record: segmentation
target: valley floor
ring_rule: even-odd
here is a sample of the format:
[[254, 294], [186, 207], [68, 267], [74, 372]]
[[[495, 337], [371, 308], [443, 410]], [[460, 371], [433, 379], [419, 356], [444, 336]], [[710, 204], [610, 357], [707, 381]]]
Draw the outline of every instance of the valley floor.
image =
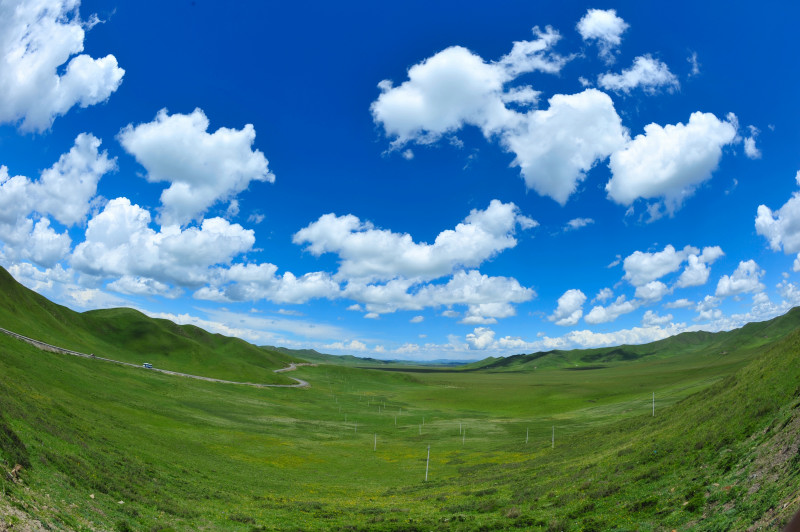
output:
[[0, 463], [6, 470], [22, 464], [19, 482], [2, 480], [2, 526], [76, 530], [587, 530], [717, 530], [780, 529], [797, 509], [800, 480], [800, 333], [794, 331], [768, 338], [762, 327], [752, 343], [735, 336], [737, 350], [715, 344], [577, 371], [565, 368], [411, 372], [370, 370], [330, 365], [296, 367], [296, 375], [312, 383], [312, 388], [255, 388], [189, 379], [76, 357], [47, 353], [5, 335], [0, 338]]

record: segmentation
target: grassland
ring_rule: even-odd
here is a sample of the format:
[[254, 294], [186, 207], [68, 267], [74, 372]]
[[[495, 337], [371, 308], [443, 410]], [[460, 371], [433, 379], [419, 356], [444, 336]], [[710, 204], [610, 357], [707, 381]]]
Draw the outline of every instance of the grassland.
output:
[[[18, 527], [28, 518], [55, 529], [98, 530], [347, 530], [600, 530], [745, 529], [756, 523], [776, 529], [798, 508], [800, 409], [800, 339], [795, 312], [774, 321], [727, 334], [677, 338], [662, 345], [638, 348], [642, 356], [587, 362], [596, 352], [557, 353], [570, 364], [541, 364], [541, 357], [473, 371], [423, 368], [389, 371], [330, 365], [300, 368], [295, 374], [313, 384], [311, 389], [256, 389], [185, 379], [41, 351], [0, 334], [0, 465], [9, 470], [16, 463], [24, 465], [19, 482], [0, 481], [0, 520]], [[133, 340], [115, 341], [116, 336], [130, 337], [124, 311], [115, 327], [103, 332], [85, 330], [80, 320], [107, 320], [114, 310], [85, 317], [19, 290], [39, 324], [3, 325], [30, 336], [48, 333], [42, 340], [72, 348], [121, 345], [135, 355]], [[252, 381], [252, 366], [266, 370], [281, 366], [287, 358], [236, 364], [263, 350], [229, 348], [217, 370]], [[214, 357], [216, 345], [240, 345], [199, 332], [189, 339], [208, 348], [203, 356]], [[202, 367], [207, 360], [166, 352], [170, 360]], [[46, 325], [53, 311], [61, 312], [62, 329]], [[428, 481], [424, 481], [428, 445], [431, 450]], [[178, 327], [161, 323], [153, 334]], [[656, 416], [652, 415], [652, 393], [656, 398]], [[185, 336], [174, 332], [176, 345]]]

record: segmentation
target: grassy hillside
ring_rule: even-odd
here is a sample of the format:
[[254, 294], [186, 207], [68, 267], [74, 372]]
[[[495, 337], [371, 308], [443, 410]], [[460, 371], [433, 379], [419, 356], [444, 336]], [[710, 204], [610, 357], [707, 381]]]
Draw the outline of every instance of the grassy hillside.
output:
[[766, 344], [782, 338], [800, 327], [800, 308], [795, 308], [784, 315], [769, 321], [748, 324], [741, 328], [731, 331], [712, 333], [701, 331], [684, 333], [658, 341], [641, 345], [626, 345], [593, 349], [559, 350], [518, 355], [502, 358], [492, 357], [461, 367], [466, 370], [481, 369], [495, 371], [531, 371], [538, 369], [564, 367], [601, 367], [639, 360], [664, 358], [698, 353], [705, 354], [716, 353], [735, 356], [748, 354]]
[[[789, 320], [735, 330], [717, 347], [665, 357], [646, 357], [593, 370], [543, 369], [533, 371], [391, 372], [326, 365], [300, 368], [297, 375], [313, 383], [311, 389], [255, 389], [183, 379], [82, 359], [48, 354], [8, 337], [0, 336], [0, 467], [24, 466], [20, 482], [0, 481], [0, 522], [22, 525], [29, 518], [55, 528], [114, 530], [220, 529], [225, 530], [477, 530], [518, 528], [532, 530], [739, 530], [757, 524], [777, 530], [800, 505], [795, 487], [800, 485], [800, 359], [800, 332], [787, 333]], [[126, 324], [136, 320], [123, 309], [79, 318]], [[143, 321], [158, 334], [170, 325]], [[744, 348], [724, 353], [732, 337]], [[428, 482], [424, 481], [428, 445], [431, 449]], [[700, 346], [691, 335], [673, 341]], [[652, 416], [651, 393], [656, 392], [656, 416]], [[128, 344], [146, 341], [137, 335]]]
[[[800, 505], [795, 487], [800, 484], [800, 334], [796, 313], [727, 333], [682, 335], [644, 346], [548, 353], [491, 361], [487, 370], [460, 371], [392, 367], [390, 372], [335, 365], [304, 366], [297, 374], [312, 383], [312, 389], [255, 389], [196, 381], [44, 352], [11, 338], [0, 335], [0, 466], [9, 471], [16, 463], [24, 467], [17, 482], [0, 480], [0, 524], [20, 526], [33, 519], [53, 528], [114, 530], [221, 529], [241, 530], [300, 529], [468, 530], [518, 528], [537, 530], [721, 530], [780, 527]], [[203, 374], [213, 371], [252, 375], [265, 366], [270, 350], [123, 309], [75, 313], [2, 278], [0, 301], [0, 326], [68, 347], [123, 357], [145, 356], [157, 365]], [[427, 483], [424, 479], [428, 445], [432, 452]], [[652, 416], [652, 393], [656, 396], [656, 416]]]
[[50, 301], [16, 282], [7, 271], [0, 267], [0, 327], [61, 347], [136, 364], [149, 362], [160, 368], [218, 378], [256, 382], [290, 384], [294, 381], [272, 371], [296, 359], [286, 354], [259, 348], [241, 340], [210, 333], [191, 325], [178, 325], [170, 321], [150, 318], [135, 310], [124, 308], [101, 310], [78, 313]]

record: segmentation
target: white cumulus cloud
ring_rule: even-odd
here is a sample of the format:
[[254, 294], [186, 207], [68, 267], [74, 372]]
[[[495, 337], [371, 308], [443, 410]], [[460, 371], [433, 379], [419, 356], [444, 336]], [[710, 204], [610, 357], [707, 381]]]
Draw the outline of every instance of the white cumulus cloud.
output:
[[[773, 211], [765, 205], [759, 205], [755, 222], [755, 227], [758, 234], [764, 236], [768, 241], [771, 249], [779, 252], [782, 248], [785, 254], [800, 253], [800, 193], [795, 192], [785, 204], [777, 210]], [[794, 271], [800, 271], [800, 254], [794, 263]], [[798, 172], [798, 183], [800, 183], [800, 172]]]
[[682, 332], [685, 327], [681, 324], [671, 324], [666, 327], [657, 326], [637, 327], [604, 333], [595, 332], [588, 330], [572, 331], [560, 337], [554, 338], [545, 336], [540, 341], [536, 342], [539, 349], [566, 349], [579, 348], [583, 349], [628, 344], [642, 344], [652, 342], [666, 338]]
[[605, 10], [595, 9], [589, 9], [585, 15], [581, 18], [576, 27], [584, 41], [597, 43], [600, 57], [609, 63], [614, 61], [613, 51], [621, 44], [621, 36], [630, 26], [622, 18], [618, 17], [614, 9]]
[[750, 125], [748, 128], [750, 132], [750, 136], [744, 138], [744, 150], [747, 157], [751, 159], [760, 159], [762, 154], [760, 150], [756, 147], [756, 138], [760, 132], [759, 129], [754, 126]]
[[106, 285], [107, 289], [115, 292], [132, 295], [141, 295], [150, 296], [159, 295], [171, 298], [176, 298], [182, 295], [183, 291], [179, 289], [175, 289], [164, 283], [149, 278], [125, 275]]
[[705, 247], [701, 255], [689, 254], [687, 258], [687, 264], [676, 284], [680, 288], [703, 285], [707, 282], [710, 274], [710, 270], [709, 265], [715, 261], [724, 254], [719, 246]]
[[614, 302], [604, 307], [599, 305], [592, 308], [592, 310], [585, 316], [584, 320], [590, 324], [597, 324], [609, 322], [616, 320], [620, 316], [632, 312], [638, 308], [641, 303], [636, 300], [627, 300], [625, 295], [620, 295]]
[[32, 232], [28, 238], [21, 258], [30, 260], [35, 263], [48, 268], [53, 266], [68, 254], [71, 244], [71, 240], [67, 233], [59, 234], [51, 228], [49, 220], [45, 218], [38, 221], [35, 225]]
[[730, 114], [728, 120], [721, 121], [710, 113], [694, 112], [688, 123], [663, 126], [653, 123], [645, 126], [645, 134], [637, 136], [622, 149], [611, 155], [609, 166], [613, 176], [606, 186], [607, 195], [618, 204], [629, 205], [639, 198], [651, 199], [660, 198], [670, 213], [681, 207], [684, 200], [692, 195], [696, 187], [711, 177], [712, 172], [717, 168], [722, 155], [722, 148], [735, 141], [737, 128], [735, 118]]
[[633, 89], [640, 88], [646, 92], [652, 94], [659, 88], [664, 88], [669, 91], [674, 91], [680, 87], [678, 79], [675, 75], [671, 73], [667, 65], [649, 55], [636, 57], [631, 68], [624, 70], [618, 74], [606, 73], [598, 77], [598, 85], [607, 90], [629, 94]]
[[587, 173], [594, 165], [625, 145], [628, 135], [608, 95], [595, 89], [588, 89], [580, 93], [569, 95], [557, 94], [550, 98], [548, 108], [527, 113], [519, 126], [503, 133], [501, 143], [516, 156], [512, 164], [519, 167], [527, 187], [544, 196], [548, 196], [563, 205], [585, 178]]
[[666, 295], [670, 293], [670, 290], [667, 285], [660, 281], [651, 281], [643, 285], [637, 286], [635, 292], [635, 297], [639, 298], [649, 303], [660, 301]]
[[82, 222], [89, 210], [101, 177], [116, 167], [115, 160], [109, 158], [106, 152], [99, 153], [100, 140], [91, 135], [83, 133], [76, 138], [74, 146], [52, 166], [42, 172], [39, 180], [31, 180], [24, 176], [10, 176], [6, 166], [0, 167], [0, 233], [1, 249], [7, 260], [29, 260], [48, 268], [65, 257], [70, 250], [71, 240], [67, 233], [58, 233], [51, 225], [50, 217], [68, 227]]
[[492, 200], [486, 210], [472, 210], [468, 216], [452, 230], [441, 231], [432, 244], [414, 242], [412, 236], [376, 228], [369, 222], [363, 222], [354, 215], [337, 216], [333, 214], [324, 215], [295, 234], [292, 240], [297, 244], [307, 244], [306, 249], [316, 256], [328, 252], [335, 253], [341, 258], [337, 278], [343, 279], [378, 280], [387, 280], [399, 277], [434, 279], [451, 273], [457, 267], [475, 267], [503, 250], [515, 247], [518, 241], [513, 237], [517, 227], [528, 228], [535, 225], [534, 221], [520, 214], [515, 204]]
[[387, 79], [380, 83], [381, 94], [371, 106], [373, 121], [382, 125], [387, 136], [394, 137], [393, 146], [398, 147], [410, 141], [425, 143], [436, 141], [443, 135], [455, 131], [468, 124], [479, 127], [487, 136], [518, 120], [517, 114], [506, 107], [506, 102], [529, 104], [535, 101], [535, 93], [518, 89], [506, 94], [503, 85], [523, 73], [537, 70], [554, 73], [559, 71], [566, 60], [549, 51], [560, 38], [557, 32], [548, 27], [543, 31], [534, 27], [534, 41], [515, 42], [512, 51], [497, 62], [489, 62], [463, 47], [452, 46], [413, 66], [408, 71], [408, 80], [396, 87]]
[[195, 298], [222, 302], [237, 301], [252, 301], [267, 300], [277, 303], [290, 303], [297, 304], [304, 303], [311, 299], [321, 298], [336, 299], [341, 291], [339, 284], [326, 272], [311, 272], [298, 277], [291, 272], [277, 273], [278, 267], [269, 263], [260, 264], [234, 264], [229, 267], [214, 268], [208, 285], [194, 293]]
[[361, 282], [349, 282], [342, 292], [342, 296], [352, 299], [363, 305], [370, 312], [377, 314], [390, 313], [400, 310], [421, 310], [425, 308], [443, 306], [448, 308], [442, 315], [449, 317], [459, 317], [458, 313], [449, 309], [452, 305], [467, 305], [467, 311], [463, 323], [494, 323], [496, 319], [508, 317], [516, 314], [512, 304], [526, 302], [534, 298], [536, 294], [532, 289], [521, 286], [517, 280], [509, 277], [491, 277], [473, 270], [468, 272], [458, 271], [445, 283], [421, 283], [417, 280], [403, 279], [395, 279], [383, 284], [369, 284]]
[[583, 305], [587, 298], [583, 292], [577, 289], [569, 289], [558, 300], [558, 304], [556, 309], [548, 319], [561, 326], [575, 326], [583, 315]]
[[725, 275], [721, 277], [718, 283], [715, 295], [719, 297], [735, 296], [744, 293], [748, 293], [760, 292], [764, 290], [765, 286], [760, 282], [760, 278], [764, 275], [764, 272], [753, 259], [746, 261], [741, 261], [731, 276]]
[[57, 116], [64, 115], [74, 106], [87, 107], [104, 101], [119, 87], [125, 71], [118, 66], [116, 58], [112, 54], [98, 59], [80, 53], [84, 50], [85, 26], [78, 14], [79, 0], [8, 0], [0, 3], [0, 113], [0, 123], [19, 124], [21, 129], [27, 131], [41, 131], [49, 129]]
[[664, 304], [664, 307], [672, 309], [681, 308], [690, 308], [695, 306], [695, 303], [685, 298], [680, 298], [680, 299]]
[[481, 350], [489, 348], [494, 342], [495, 332], [489, 328], [481, 327], [477, 327], [473, 332], [466, 335], [466, 340], [470, 349]]
[[610, 288], [606, 287], [601, 289], [593, 299], [591, 303], [601, 302], [605, 302], [613, 297], [613, 292]]
[[49, 168], [43, 171], [38, 180], [33, 181], [23, 176], [10, 177], [6, 166], [0, 167], [0, 222], [10, 223], [35, 211], [41, 215], [49, 215], [66, 226], [75, 225], [83, 220], [90, 208], [90, 202], [96, 193], [98, 183], [102, 176], [116, 168], [115, 160], [109, 158], [107, 152], [99, 152], [100, 140], [90, 134], [82, 133], [76, 137], [74, 146]]
[[133, 204], [126, 198], [117, 198], [109, 202], [102, 211], [89, 221], [85, 234], [85, 240], [76, 246], [72, 258], [73, 267], [86, 274], [102, 277], [119, 277], [128, 276], [149, 278], [164, 283], [172, 283], [182, 286], [195, 286], [208, 280], [210, 267], [219, 264], [229, 264], [232, 258], [251, 249], [255, 241], [254, 232], [220, 218], [205, 219], [200, 227], [192, 227], [182, 230], [177, 226], [162, 227], [158, 232], [150, 227], [151, 215], [147, 210]]
[[668, 314], [664, 316], [660, 316], [655, 312], [651, 310], [645, 311], [642, 321], [642, 327], [649, 327], [660, 326], [665, 325], [671, 322], [673, 318], [673, 314]]
[[592, 167], [625, 144], [628, 136], [609, 96], [592, 88], [573, 95], [557, 94], [549, 99], [547, 109], [532, 109], [541, 93], [526, 85], [505, 89], [505, 85], [522, 73], [536, 70], [551, 73], [558, 73], [566, 60], [550, 51], [560, 36], [550, 28], [542, 31], [534, 27], [535, 40], [515, 43], [511, 52], [496, 62], [489, 62], [463, 47], [450, 47], [409, 68], [408, 80], [397, 86], [385, 80], [379, 85], [382, 93], [371, 107], [374, 122], [381, 125], [395, 150], [410, 142], [431, 143], [468, 125], [478, 127], [487, 139], [496, 140], [515, 157], [512, 164], [519, 167], [527, 187], [564, 204]]
[[239, 130], [222, 127], [208, 134], [209, 120], [201, 109], [196, 109], [190, 114], [168, 114], [165, 108], [157, 113], [154, 121], [134, 126], [130, 124], [121, 130], [118, 136], [120, 143], [147, 171], [147, 179], [152, 182], [167, 182], [171, 185], [161, 193], [162, 205], [159, 220], [162, 225], [183, 224], [198, 218], [216, 202], [229, 199], [247, 188], [252, 181], [264, 181], [273, 182], [275, 178], [268, 168], [268, 161], [260, 150], [252, 150], [256, 133], [251, 123]]
[[698, 249], [687, 245], [683, 250], [678, 251], [671, 245], [666, 245], [663, 251], [653, 253], [636, 251], [624, 259], [623, 266], [625, 273], [623, 278], [636, 287], [641, 286], [678, 270], [683, 262], [689, 255], [701, 253]]

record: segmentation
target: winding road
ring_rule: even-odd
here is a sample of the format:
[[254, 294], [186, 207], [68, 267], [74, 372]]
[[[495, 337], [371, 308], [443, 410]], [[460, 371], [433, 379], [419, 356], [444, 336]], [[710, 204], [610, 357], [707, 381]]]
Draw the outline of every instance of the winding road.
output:
[[[201, 380], [211, 382], [240, 385], [262, 388], [272, 387], [285, 388], [306, 388], [311, 386], [307, 381], [286, 375], [287, 377], [295, 381], [297, 384], [270, 384], [243, 382], [233, 381], [201, 376], [189, 374], [156, 368], [144, 368], [140, 365], [97, 356], [93, 354], [88, 354], [74, 351], [51, 345], [16, 333], [2, 328], [0, 328], [0, 332], [13, 337], [30, 344], [42, 350], [108, 362], [117, 364], [170, 375]], [[282, 373], [296, 370], [299, 366], [316, 366], [316, 364], [308, 363], [292, 363], [287, 367], [275, 370], [274, 373]]]

